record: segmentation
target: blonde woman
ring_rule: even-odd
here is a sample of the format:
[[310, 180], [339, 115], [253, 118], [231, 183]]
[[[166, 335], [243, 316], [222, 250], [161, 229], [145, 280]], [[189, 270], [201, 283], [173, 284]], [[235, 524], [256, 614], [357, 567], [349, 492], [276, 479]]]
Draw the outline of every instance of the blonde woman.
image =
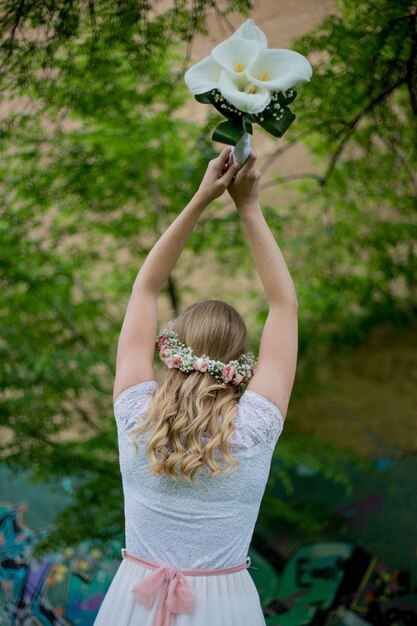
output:
[[[273, 450], [282, 431], [296, 371], [297, 347], [297, 300], [294, 285], [282, 254], [264, 218], [258, 201], [259, 175], [253, 151], [242, 168], [232, 163], [230, 148], [226, 148], [208, 166], [198, 191], [153, 247], [134, 282], [118, 343], [114, 399], [125, 507], [125, 546], [122, 550], [122, 560], [97, 615], [95, 626], [265, 626], [259, 596], [249, 572], [248, 550], [268, 477]], [[239, 313], [225, 302], [212, 300], [195, 303], [157, 332], [157, 298], [202, 212], [227, 189], [237, 207], [270, 308], [261, 338], [258, 363], [246, 349], [246, 326]], [[163, 384], [157, 383], [153, 364], [155, 344], [166, 369]]]

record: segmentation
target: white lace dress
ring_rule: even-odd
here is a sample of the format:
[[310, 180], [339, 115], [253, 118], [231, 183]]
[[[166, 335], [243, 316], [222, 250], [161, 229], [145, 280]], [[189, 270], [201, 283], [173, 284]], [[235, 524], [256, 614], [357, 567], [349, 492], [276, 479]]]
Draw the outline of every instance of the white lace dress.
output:
[[[283, 428], [283, 418], [276, 405], [257, 393], [247, 389], [240, 399], [229, 450], [241, 463], [229, 477], [222, 473], [213, 477], [205, 467], [196, 477], [196, 485], [166, 477], [156, 477], [147, 470], [146, 437], [138, 439], [139, 453], [129, 437], [129, 432], [135, 425], [135, 419], [148, 408], [150, 397], [158, 386], [157, 381], [148, 381], [133, 386], [123, 391], [116, 400], [114, 409], [118, 432], [119, 457], [124, 497], [125, 529], [125, 547], [128, 552], [158, 564], [168, 565], [177, 569], [213, 569], [229, 567], [245, 562], [269, 473], [272, 453]], [[172, 615], [172, 626], [265, 626], [257, 590], [248, 571], [244, 569], [238, 572], [213, 576], [187, 576], [195, 589], [195, 600], [193, 613]], [[94, 626], [153, 626], [157, 602], [150, 608], [137, 601], [131, 591], [132, 587], [151, 572], [149, 568], [127, 559], [123, 559], [102, 603]]]

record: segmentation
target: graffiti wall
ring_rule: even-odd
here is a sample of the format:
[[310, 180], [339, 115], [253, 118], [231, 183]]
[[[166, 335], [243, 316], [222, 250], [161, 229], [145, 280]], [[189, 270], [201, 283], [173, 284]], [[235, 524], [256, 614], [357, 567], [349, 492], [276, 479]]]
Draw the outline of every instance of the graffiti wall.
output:
[[[380, 530], [386, 528], [385, 506], [390, 505], [390, 495], [370, 484], [368, 496], [359, 490], [346, 504], [334, 503], [337, 514], [346, 517], [348, 538], [331, 539], [332, 528], [324, 528], [322, 537], [313, 541], [293, 535], [285, 528], [262, 535], [256, 528], [250, 552], [252, 563], [249, 571], [259, 592], [267, 625], [288, 626], [364, 626], [372, 624], [376, 626], [415, 626], [417, 622], [417, 601], [416, 550], [405, 567], [395, 567], [385, 560], [385, 543], [406, 545], [401, 549], [407, 555], [417, 537], [395, 533], [395, 525], [385, 537]], [[0, 504], [0, 626], [44, 626], [91, 626], [121, 560], [120, 551], [122, 539], [109, 546], [105, 555], [85, 544], [58, 554], [52, 554], [40, 562], [32, 559], [32, 549], [38, 538], [48, 533], [56, 510], [53, 492], [49, 493], [47, 486], [27, 489], [22, 476], [20, 488], [16, 489], [2, 471], [0, 477], [1, 497], [8, 496]], [[392, 516], [411, 515], [410, 528], [416, 523], [411, 501], [399, 498], [405, 511], [398, 507]], [[371, 548], [362, 541], [361, 532], [368, 532], [368, 521], [376, 534]], [[38, 510], [40, 496], [43, 503], [50, 501], [52, 507]], [[24, 500], [14, 501], [12, 493], [26, 496]], [[329, 497], [321, 489], [321, 497]]]

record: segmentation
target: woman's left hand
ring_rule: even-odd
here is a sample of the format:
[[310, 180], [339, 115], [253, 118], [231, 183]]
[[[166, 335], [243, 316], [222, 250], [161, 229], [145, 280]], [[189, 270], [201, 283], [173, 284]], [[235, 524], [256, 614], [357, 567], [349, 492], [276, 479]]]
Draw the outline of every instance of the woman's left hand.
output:
[[222, 150], [219, 156], [209, 161], [206, 172], [201, 183], [197, 193], [207, 204], [222, 195], [230, 183], [241, 167], [240, 163], [233, 163], [231, 154], [232, 148], [229, 146]]

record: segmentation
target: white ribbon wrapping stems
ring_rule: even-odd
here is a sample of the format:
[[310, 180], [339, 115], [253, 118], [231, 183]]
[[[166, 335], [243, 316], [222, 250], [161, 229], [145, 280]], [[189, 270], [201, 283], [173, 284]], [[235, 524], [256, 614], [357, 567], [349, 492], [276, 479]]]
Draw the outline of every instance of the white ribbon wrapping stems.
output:
[[237, 162], [242, 165], [244, 164], [249, 156], [250, 152], [250, 133], [244, 132], [239, 139], [234, 147], [233, 146], [232, 153], [234, 162]]

